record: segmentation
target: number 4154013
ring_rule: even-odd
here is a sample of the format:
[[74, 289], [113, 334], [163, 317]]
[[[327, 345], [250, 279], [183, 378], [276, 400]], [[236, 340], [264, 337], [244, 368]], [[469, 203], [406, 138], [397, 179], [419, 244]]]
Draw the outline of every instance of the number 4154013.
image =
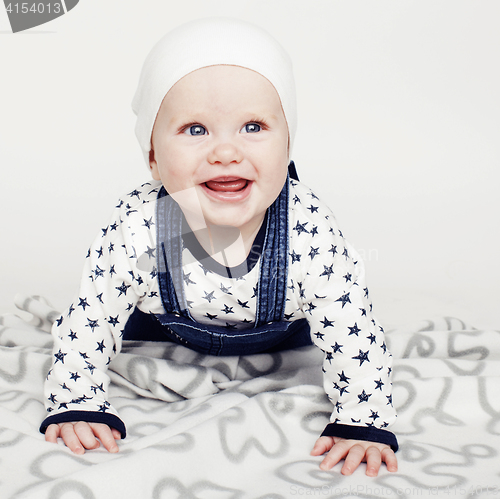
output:
[[22, 2], [20, 3], [9, 3], [6, 7], [7, 13], [13, 13], [17, 14], [21, 13], [36, 13], [40, 14], [45, 13], [54, 13], [56, 14], [61, 13], [62, 9], [61, 3], [57, 2], [50, 3]]

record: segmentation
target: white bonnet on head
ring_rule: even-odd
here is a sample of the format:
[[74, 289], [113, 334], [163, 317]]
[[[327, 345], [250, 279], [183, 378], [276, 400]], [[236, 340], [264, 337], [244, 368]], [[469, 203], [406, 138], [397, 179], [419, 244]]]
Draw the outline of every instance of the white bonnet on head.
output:
[[148, 166], [152, 132], [158, 111], [165, 96], [175, 83], [191, 72], [204, 67], [216, 65], [233, 65], [243, 67], [257, 72], [269, 80], [278, 93], [288, 127], [291, 150], [296, 129], [296, 110], [295, 87], [291, 60], [279, 43], [266, 31], [250, 23], [230, 18], [206, 18], [181, 25], [165, 35], [153, 48], [145, 60], [132, 104], [133, 110], [137, 117], [135, 132]]

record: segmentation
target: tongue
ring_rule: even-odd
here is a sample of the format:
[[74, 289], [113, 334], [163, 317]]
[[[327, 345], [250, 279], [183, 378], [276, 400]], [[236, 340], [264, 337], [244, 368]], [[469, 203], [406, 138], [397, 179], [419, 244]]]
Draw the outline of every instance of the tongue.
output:
[[240, 179], [242, 178], [228, 181], [214, 181], [216, 180], [206, 182], [207, 187], [214, 191], [218, 191], [233, 192], [241, 190], [246, 187], [247, 181], [246, 179]]

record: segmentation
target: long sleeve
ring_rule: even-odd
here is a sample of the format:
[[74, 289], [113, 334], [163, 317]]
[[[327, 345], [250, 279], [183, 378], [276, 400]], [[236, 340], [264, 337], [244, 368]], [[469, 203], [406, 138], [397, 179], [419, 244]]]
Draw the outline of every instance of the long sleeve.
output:
[[[392, 403], [392, 357], [387, 349], [382, 328], [373, 316], [368, 290], [365, 284], [363, 263], [351, 259], [357, 257], [353, 249], [346, 245], [344, 247], [351, 255], [347, 257], [344, 268], [339, 265], [337, 269], [342, 275], [343, 285], [333, 292], [328, 283], [318, 282], [314, 299], [308, 302], [308, 306], [314, 305], [318, 308], [309, 320], [315, 344], [325, 352], [323, 367], [325, 392], [334, 405], [330, 424], [325, 431], [326, 435], [384, 442], [395, 446], [395, 439], [384, 430], [395, 421], [396, 413]], [[329, 296], [328, 304], [323, 302], [327, 300], [321, 296]], [[345, 425], [357, 427], [355, 431]]]
[[50, 424], [72, 421], [102, 422], [117, 429], [125, 436], [125, 426], [108, 400], [109, 377], [107, 371], [109, 363], [121, 350], [123, 329], [134, 308], [146, 298], [154, 298], [156, 284], [154, 222], [154, 211], [146, 198], [155, 199], [151, 186], [145, 183], [143, 190], [135, 190], [120, 200], [109, 225], [103, 228], [88, 251], [78, 293], [71, 305], [54, 323], [52, 333], [54, 343], [52, 363], [45, 385], [45, 400], [48, 417], [42, 423], [40, 431], [44, 432]]
[[397, 449], [396, 437], [386, 429], [395, 422], [396, 412], [392, 403], [392, 385], [391, 381], [392, 359], [385, 342], [383, 330], [374, 317], [365, 278], [363, 261], [342, 235], [331, 212], [312, 192], [299, 184], [296, 188], [295, 201], [297, 205], [291, 227], [292, 237], [292, 275], [296, 276], [292, 285], [299, 291], [299, 308], [310, 324], [312, 341], [324, 352], [323, 371], [324, 389], [333, 406], [330, 423], [325, 429], [323, 435], [374, 441], [386, 443]]

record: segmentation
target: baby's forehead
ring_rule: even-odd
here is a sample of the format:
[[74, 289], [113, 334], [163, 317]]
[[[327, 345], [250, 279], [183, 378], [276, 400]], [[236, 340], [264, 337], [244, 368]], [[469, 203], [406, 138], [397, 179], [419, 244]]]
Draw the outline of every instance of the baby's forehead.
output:
[[174, 84], [165, 97], [161, 106], [160, 115], [168, 114], [177, 115], [184, 113], [190, 113], [194, 117], [199, 114], [212, 113], [218, 117], [239, 115], [237, 116], [253, 115], [253, 119], [263, 117], [275, 121], [281, 121], [284, 116], [281, 100], [275, 87], [265, 77], [250, 69], [232, 65], [216, 65], [194, 70]]
[[211, 90], [230, 89], [235, 88], [242, 91], [250, 89], [254, 89], [258, 91], [269, 91], [275, 93], [279, 99], [279, 95], [274, 85], [264, 76], [256, 71], [242, 66], [234, 65], [221, 64], [199, 68], [189, 73], [178, 80], [169, 91], [182, 87], [199, 94], [203, 93], [208, 94]]

